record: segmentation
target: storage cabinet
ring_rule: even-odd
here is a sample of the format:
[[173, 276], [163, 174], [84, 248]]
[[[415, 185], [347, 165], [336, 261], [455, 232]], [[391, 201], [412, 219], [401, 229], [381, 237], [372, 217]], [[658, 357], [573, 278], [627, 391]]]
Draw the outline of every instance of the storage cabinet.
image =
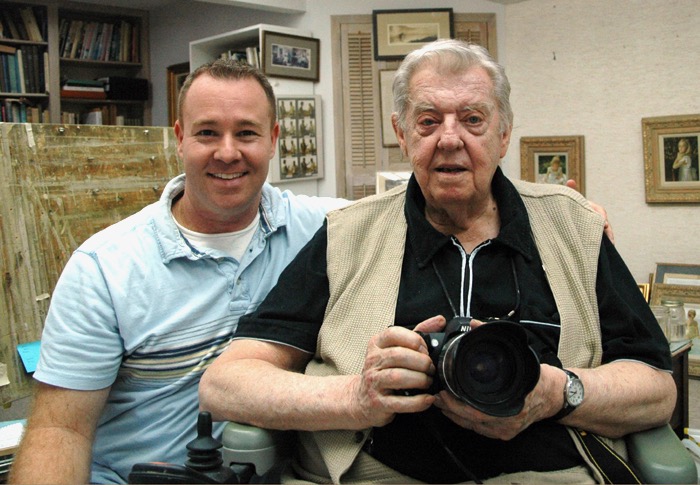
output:
[[[102, 124], [116, 124], [117, 120], [124, 124], [149, 125], [151, 121], [149, 93], [137, 92], [133, 99], [111, 99], [109, 95], [87, 94], [85, 82], [100, 79], [116, 80], [137, 78], [146, 80], [146, 92], [150, 81], [148, 26], [148, 12], [143, 10], [118, 8], [59, 0], [30, 0], [3, 4], [2, 10], [20, 10], [29, 7], [36, 11], [45, 36], [42, 41], [11, 41], [4, 38], [0, 39], [0, 45], [27, 45], [42, 51], [45, 82], [40, 94], [22, 95], [27, 104], [37, 104], [45, 111], [43, 122], [64, 123], [83, 122], [88, 113], [100, 115], [91, 118], [102, 118]], [[76, 89], [62, 92], [62, 86], [68, 80]], [[15, 93], [3, 93], [2, 97], [6, 99]]]

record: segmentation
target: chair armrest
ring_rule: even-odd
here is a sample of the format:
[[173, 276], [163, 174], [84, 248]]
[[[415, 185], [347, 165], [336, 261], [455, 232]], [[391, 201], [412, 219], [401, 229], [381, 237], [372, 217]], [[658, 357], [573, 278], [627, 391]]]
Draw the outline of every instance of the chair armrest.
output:
[[234, 464], [254, 464], [255, 472], [259, 477], [274, 469], [281, 468], [284, 464], [293, 454], [294, 433], [290, 431], [271, 430], [229, 421], [225, 426], [222, 438], [222, 456], [225, 467]]
[[694, 460], [688, 451], [673, 431], [669, 425], [665, 425], [644, 431], [631, 434], [626, 437], [627, 450], [630, 462], [641, 475], [645, 483], [656, 484], [698, 484], [698, 472]]

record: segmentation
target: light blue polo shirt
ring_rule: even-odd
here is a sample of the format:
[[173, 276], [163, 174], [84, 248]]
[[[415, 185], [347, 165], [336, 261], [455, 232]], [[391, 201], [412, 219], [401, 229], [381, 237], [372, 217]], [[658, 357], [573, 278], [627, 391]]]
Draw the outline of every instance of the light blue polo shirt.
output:
[[[172, 200], [184, 190], [184, 174], [169, 182], [158, 202], [92, 236], [75, 251], [61, 275], [53, 294], [42, 338], [40, 359], [34, 377], [44, 383], [75, 390], [95, 390], [112, 386], [105, 409], [100, 420], [93, 449], [92, 481], [98, 483], [125, 482], [133, 465], [138, 462], [161, 461], [184, 464], [186, 457], [186, 444], [196, 437], [196, 423], [198, 412], [198, 384], [204, 370], [227, 346], [241, 316], [255, 309], [275, 284], [281, 272], [322, 224], [326, 211], [348, 203], [339, 199], [296, 196], [265, 184], [260, 209], [260, 224], [240, 262], [215, 250], [198, 250], [182, 237], [171, 215]], [[215, 435], [221, 435], [223, 422], [215, 425]]]

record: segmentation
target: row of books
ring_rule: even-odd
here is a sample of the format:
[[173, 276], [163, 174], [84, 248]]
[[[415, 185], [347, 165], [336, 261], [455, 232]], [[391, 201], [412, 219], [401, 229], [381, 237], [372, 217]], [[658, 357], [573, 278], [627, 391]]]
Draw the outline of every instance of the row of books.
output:
[[42, 94], [48, 92], [48, 80], [46, 74], [48, 70], [48, 54], [43, 46], [33, 45], [23, 45], [22, 48], [0, 44], [0, 92], [7, 93], [35, 93]]
[[46, 33], [47, 25], [46, 21], [45, 10], [39, 7], [35, 8], [28, 6], [18, 6], [14, 8], [11, 6], [3, 6], [0, 10], [0, 38], [38, 42], [44, 42], [47, 37]]
[[0, 120], [4, 122], [27, 123], [50, 123], [50, 112], [43, 105], [21, 98], [5, 98], [0, 106]]
[[229, 50], [221, 53], [220, 57], [223, 59], [233, 59], [238, 61], [245, 62], [257, 68], [261, 68], [260, 60], [260, 56], [257, 47], [251, 46], [253, 47], [248, 47], [244, 50]]
[[59, 27], [59, 53], [62, 58], [101, 61], [127, 62], [140, 63], [139, 47], [139, 28], [129, 21], [103, 22], [75, 20], [62, 18]]
[[61, 111], [61, 123], [66, 124], [112, 125], [123, 126], [143, 126], [143, 117], [130, 117], [122, 114], [118, 114], [116, 105], [105, 105], [81, 111]]

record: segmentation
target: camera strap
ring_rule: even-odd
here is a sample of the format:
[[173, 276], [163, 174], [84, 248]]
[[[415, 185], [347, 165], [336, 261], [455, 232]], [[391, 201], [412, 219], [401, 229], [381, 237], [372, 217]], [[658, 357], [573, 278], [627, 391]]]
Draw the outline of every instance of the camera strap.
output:
[[577, 440], [579, 446], [587, 456], [589, 464], [597, 469], [606, 484], [641, 484], [643, 483], [638, 474], [629, 463], [601, 438], [595, 434], [579, 429], [569, 428], [573, 437]]

